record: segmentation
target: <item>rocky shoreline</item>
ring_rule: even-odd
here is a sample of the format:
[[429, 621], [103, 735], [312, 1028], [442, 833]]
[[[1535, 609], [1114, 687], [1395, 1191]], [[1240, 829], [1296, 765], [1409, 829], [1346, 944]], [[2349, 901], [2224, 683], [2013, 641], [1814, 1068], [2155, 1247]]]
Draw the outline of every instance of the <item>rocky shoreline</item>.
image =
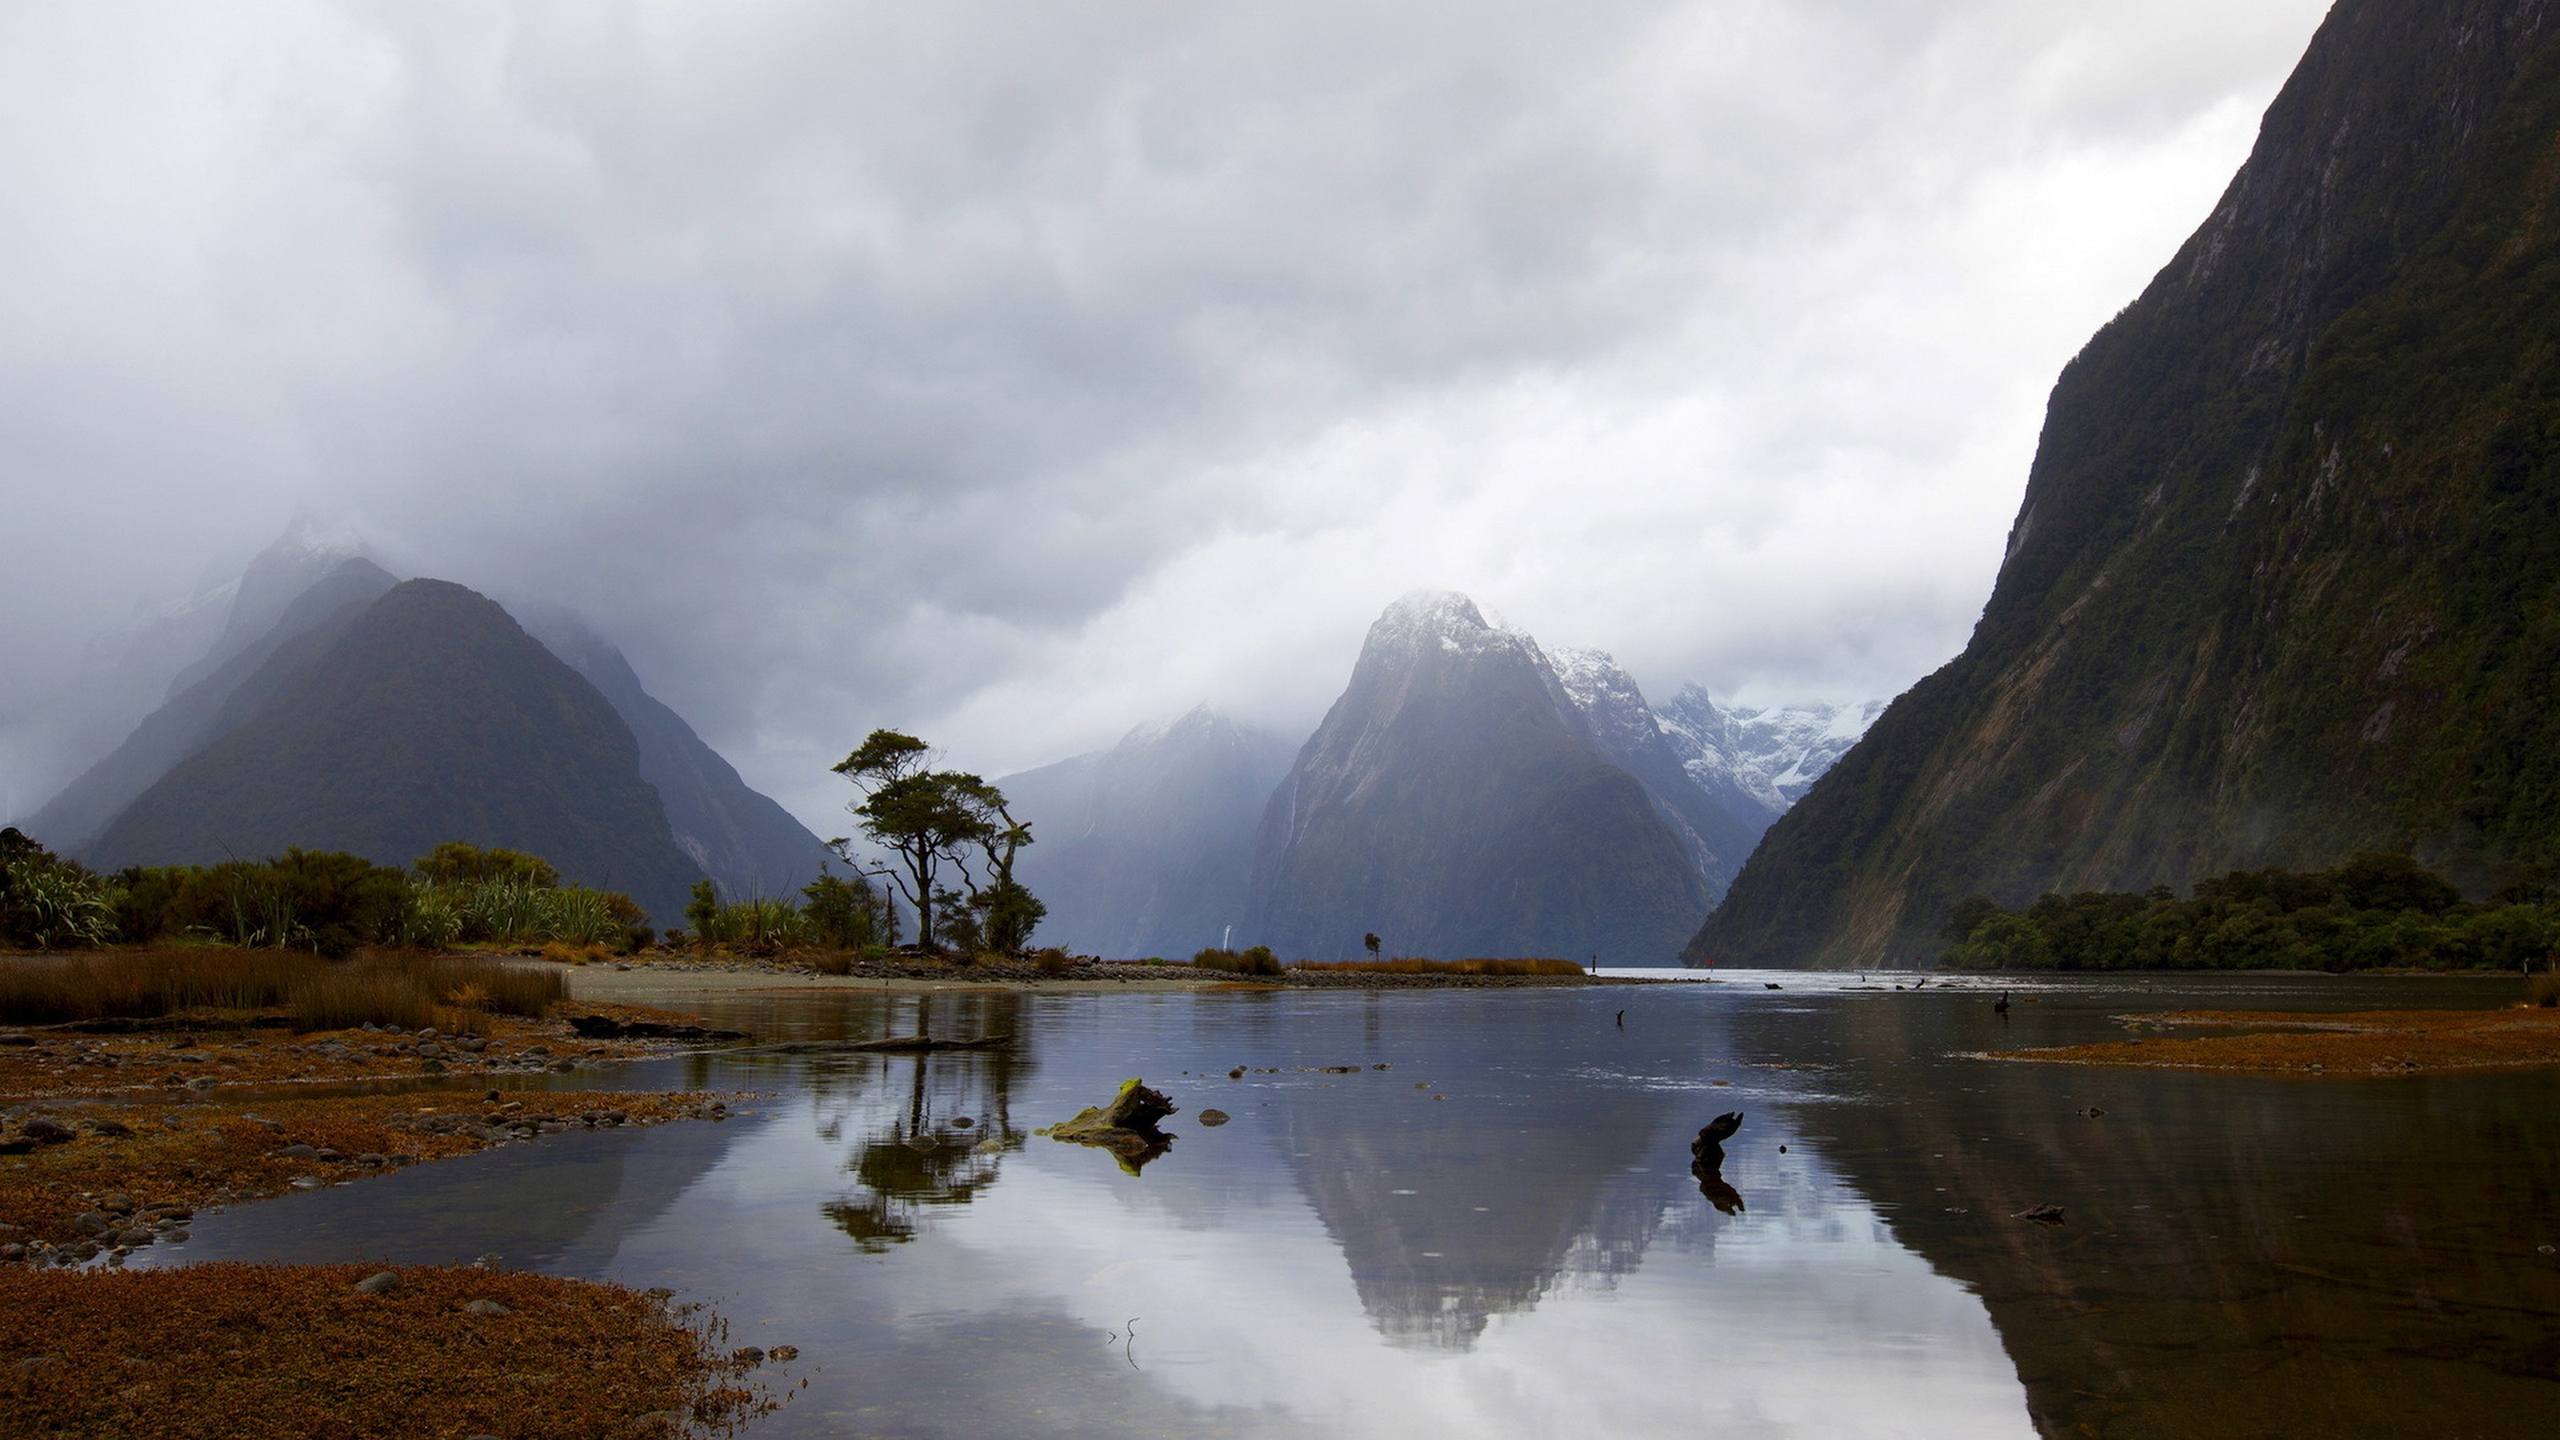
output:
[[1248, 976], [1172, 962], [1156, 963], [1081, 959], [1060, 970], [1025, 959], [937, 959], [918, 956], [837, 960], [822, 967], [802, 957], [642, 955], [626, 960], [571, 968], [573, 988], [582, 996], [654, 989], [651, 980], [684, 977], [738, 977], [814, 986], [860, 983], [1087, 990], [1133, 987], [1160, 989], [1329, 989], [1566, 988], [1673, 983], [1650, 977], [1577, 975], [1496, 975], [1453, 973], [1405, 973], [1312, 969]]

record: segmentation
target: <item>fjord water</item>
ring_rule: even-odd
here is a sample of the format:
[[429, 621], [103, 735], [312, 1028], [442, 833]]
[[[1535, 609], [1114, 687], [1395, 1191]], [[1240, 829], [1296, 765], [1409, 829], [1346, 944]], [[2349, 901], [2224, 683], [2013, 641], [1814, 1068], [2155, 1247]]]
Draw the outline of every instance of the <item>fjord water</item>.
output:
[[[1896, 993], [1891, 978], [1724, 975], [1720, 983], [1557, 991], [729, 996], [694, 1008], [772, 1039], [864, 1038], [911, 1029], [928, 1002], [935, 1034], [1010, 1033], [1005, 1049], [924, 1057], [730, 1052], [629, 1066], [608, 1084], [768, 1092], [727, 1123], [563, 1136], [200, 1218], [191, 1245], [138, 1254], [137, 1264], [233, 1259], [463, 1261], [494, 1252], [509, 1265], [672, 1289], [725, 1315], [735, 1344], [798, 1346], [796, 1395], [754, 1435], [1851, 1435], [2536, 1433], [2560, 1397], [2560, 1078], [2544, 1073], [2317, 1081], [2053, 1067], [1969, 1059], [1966, 1052], [2119, 1035], [2113, 1014], [2181, 1006], [2493, 1004], [2512, 995], [2510, 981], [2301, 978], [2033, 982], [2001, 1018], [1985, 982]], [[1139, 1074], [1180, 1103], [1172, 1149], [1132, 1176], [1107, 1153], [1033, 1136]], [[1712, 1197], [1689, 1172], [1689, 1137], [1729, 1109], [1747, 1112]], [[2059, 1228], [2010, 1218], [2039, 1202], [2066, 1208]]]

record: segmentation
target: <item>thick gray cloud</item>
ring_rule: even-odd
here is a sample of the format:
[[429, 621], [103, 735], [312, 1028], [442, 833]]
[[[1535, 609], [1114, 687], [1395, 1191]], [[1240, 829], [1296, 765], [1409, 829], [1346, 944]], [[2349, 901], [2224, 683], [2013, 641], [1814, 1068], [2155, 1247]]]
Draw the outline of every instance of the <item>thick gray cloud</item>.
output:
[[271, 536], [298, 504], [347, 519], [412, 568], [582, 607], [749, 777], [822, 825], [834, 793], [823, 766], [875, 723], [917, 728], [990, 772], [1056, 757], [1203, 698], [1291, 729], [1313, 724], [1377, 608], [1415, 584], [1456, 585], [1545, 639], [1611, 647], [1656, 691], [1693, 679], [1746, 699], [1891, 694], [1958, 649], [1987, 592], [2054, 372], [2206, 213], [2324, 8], [2312, 0], [2128, 5], [2035, 0], [1333, 5], [11, 6], [0, 24], [0, 491], [8, 518], [0, 597], [0, 779], [23, 800], [47, 789], [59, 749], [45, 724], [88, 636]]

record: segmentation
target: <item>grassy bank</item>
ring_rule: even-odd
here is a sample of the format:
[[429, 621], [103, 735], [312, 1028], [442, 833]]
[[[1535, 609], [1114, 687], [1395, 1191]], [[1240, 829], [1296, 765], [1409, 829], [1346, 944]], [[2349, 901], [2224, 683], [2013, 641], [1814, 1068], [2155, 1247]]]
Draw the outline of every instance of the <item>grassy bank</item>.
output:
[[2488, 1011], [2400, 1011], [2311, 1014], [2271, 1012], [2207, 1011], [2124, 1017], [2124, 1023], [2173, 1033], [2074, 1046], [1999, 1052], [1985, 1058], [2052, 1063], [2330, 1076], [2385, 1076], [2560, 1065], [2560, 1008], [2517, 1007]]
[[459, 1029], [484, 1016], [538, 1017], [567, 993], [557, 972], [479, 958], [411, 953], [376, 954], [335, 962], [304, 952], [183, 947], [133, 951], [115, 950], [46, 958], [0, 958], [0, 1025], [51, 1025], [111, 1019], [154, 1019], [193, 1012], [270, 1013], [303, 1030], [350, 1028], [370, 1023], [412, 1029], [434, 1026]]
[[[760, 1356], [727, 1350], [722, 1326], [676, 1313], [663, 1299], [612, 1285], [461, 1267], [209, 1265], [164, 1271], [97, 1274], [0, 1270], [0, 1350], [14, 1361], [0, 1370], [0, 1432], [25, 1436], [112, 1436], [138, 1440], [296, 1435], [362, 1440], [436, 1436], [659, 1436], [726, 1431], [773, 1406], [752, 1375]], [[358, 1287], [381, 1272], [394, 1278], [382, 1294]]]

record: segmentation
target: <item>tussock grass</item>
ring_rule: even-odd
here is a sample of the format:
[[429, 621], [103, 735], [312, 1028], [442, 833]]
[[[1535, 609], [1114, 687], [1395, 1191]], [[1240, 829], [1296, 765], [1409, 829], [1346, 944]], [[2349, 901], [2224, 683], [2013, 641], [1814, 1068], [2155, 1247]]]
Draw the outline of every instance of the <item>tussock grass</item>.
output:
[[1482, 958], [1447, 961], [1410, 957], [1377, 960], [1355, 960], [1335, 962], [1297, 961], [1289, 968], [1314, 972], [1410, 975], [1551, 976], [1579, 976], [1584, 972], [1578, 963], [1561, 959], [1502, 959]]
[[424, 955], [386, 955], [336, 962], [297, 952], [193, 949], [85, 955], [69, 959], [0, 961], [0, 1023], [43, 1025], [114, 1018], [149, 1019], [198, 1010], [245, 1012], [284, 1010], [301, 1029], [347, 1028], [370, 1022], [414, 1029], [436, 1024], [439, 1011], [538, 1017], [566, 992], [559, 973], [464, 958]]
[[2547, 1008], [2560, 1007], [2560, 973], [2546, 971], [2529, 977], [2528, 984], [2528, 999], [2533, 1006]]

